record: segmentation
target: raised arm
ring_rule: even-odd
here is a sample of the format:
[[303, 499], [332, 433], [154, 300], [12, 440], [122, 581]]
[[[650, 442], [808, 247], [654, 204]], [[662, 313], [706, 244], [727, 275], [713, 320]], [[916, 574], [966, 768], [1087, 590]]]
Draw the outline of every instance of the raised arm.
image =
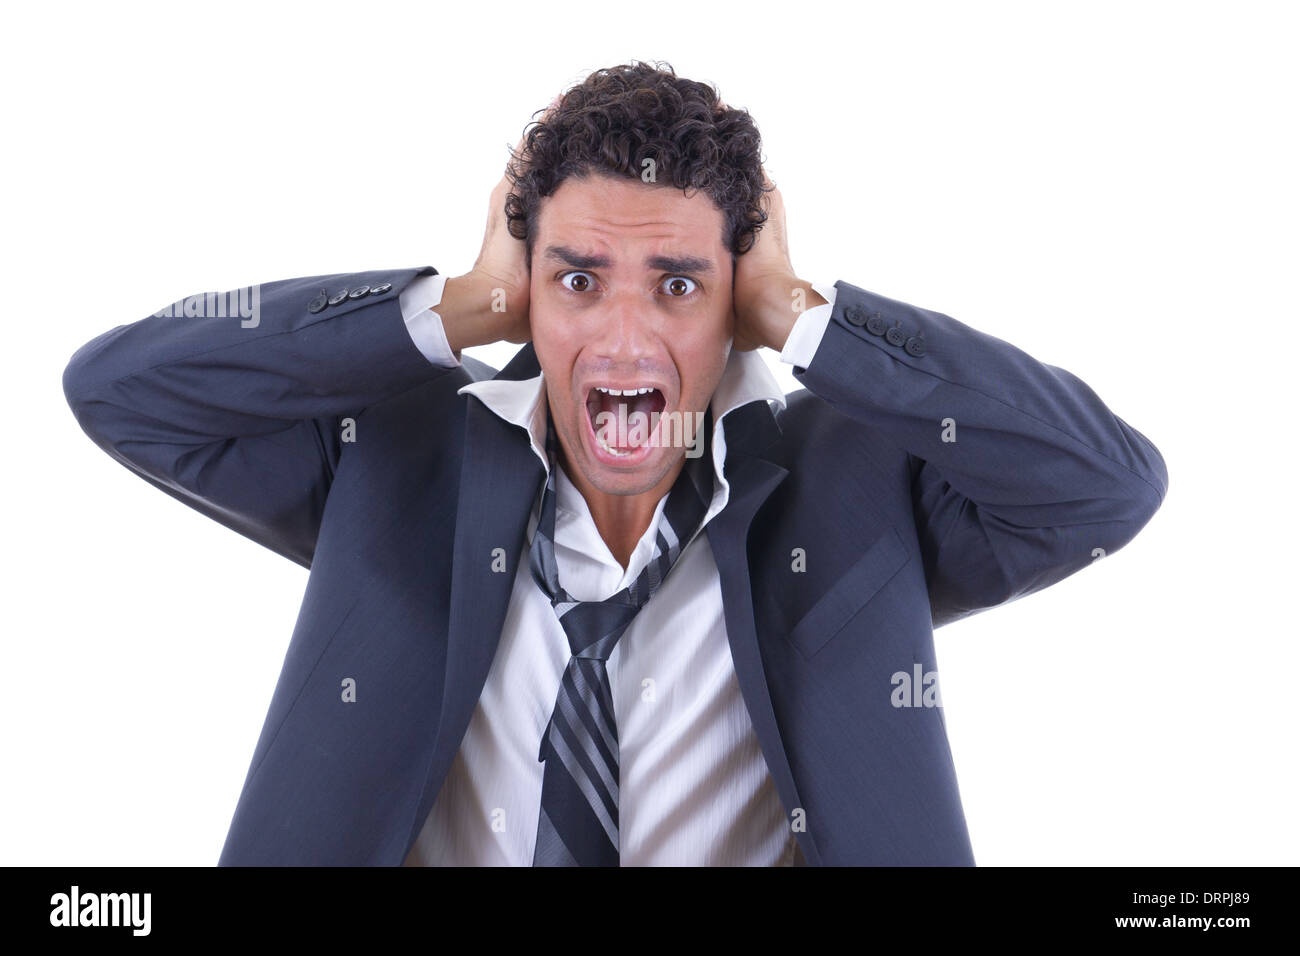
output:
[[912, 465], [914, 510], [936, 627], [1049, 586], [1128, 543], [1158, 510], [1168, 487], [1164, 460], [1150, 440], [1114, 414], [1084, 382], [1065, 370], [1039, 362], [1014, 346], [943, 315], [881, 296], [840, 281], [830, 321], [812, 363], [794, 376], [847, 416], [871, 425], [908, 453]]
[[[1168, 477], [1164, 459], [1151, 441], [1108, 409], [1096, 393], [1069, 371], [1042, 363], [1012, 345], [940, 313], [910, 305], [839, 280], [828, 321], [808, 367], [794, 367], [797, 381], [848, 417], [867, 424], [909, 455], [914, 515], [925, 566], [933, 622], [936, 627], [1049, 586], [1128, 543], [1157, 511], [1167, 491]], [[753, 262], [737, 264], [737, 342], [783, 350], [793, 328], [792, 293], [800, 289], [812, 303], [825, 301], [790, 268], [780, 195], [774, 192], [769, 214], [776, 228], [751, 249], [770, 243]]]
[[95, 444], [146, 480], [204, 514], [304, 566], [310, 567], [325, 501], [342, 450], [344, 419], [358, 417], [367, 407], [455, 369], [433, 365], [417, 349], [403, 321], [398, 295], [416, 276], [436, 274], [432, 266], [392, 271], [296, 278], [228, 292], [194, 295], [156, 314], [98, 335], [74, 353], [63, 375], [64, 392], [78, 422]]

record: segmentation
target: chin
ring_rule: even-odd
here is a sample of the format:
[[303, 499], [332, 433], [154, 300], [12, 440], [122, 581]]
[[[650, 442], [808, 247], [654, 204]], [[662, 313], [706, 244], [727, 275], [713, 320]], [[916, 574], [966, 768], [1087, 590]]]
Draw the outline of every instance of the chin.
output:
[[[663, 453], [634, 467], [623, 470], [587, 460], [583, 461], [583, 472], [588, 482], [600, 492], [608, 495], [627, 496], [643, 494], [652, 490], [664, 477], [672, 463]], [[661, 449], [660, 453], [672, 451], [674, 449]]]

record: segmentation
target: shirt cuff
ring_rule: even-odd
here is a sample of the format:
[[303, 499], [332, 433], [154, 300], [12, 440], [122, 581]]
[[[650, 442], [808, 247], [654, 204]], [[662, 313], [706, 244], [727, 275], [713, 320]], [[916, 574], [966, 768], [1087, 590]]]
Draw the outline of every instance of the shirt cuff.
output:
[[835, 302], [837, 290], [832, 283], [811, 282], [813, 289], [825, 299], [827, 304], [814, 306], [800, 314], [789, 335], [780, 356], [781, 361], [803, 369], [810, 365], [829, 323]]
[[460, 366], [447, 341], [441, 318], [433, 309], [440, 304], [447, 276], [439, 274], [414, 278], [399, 295], [399, 306], [408, 331], [415, 345], [431, 364], [446, 367]]

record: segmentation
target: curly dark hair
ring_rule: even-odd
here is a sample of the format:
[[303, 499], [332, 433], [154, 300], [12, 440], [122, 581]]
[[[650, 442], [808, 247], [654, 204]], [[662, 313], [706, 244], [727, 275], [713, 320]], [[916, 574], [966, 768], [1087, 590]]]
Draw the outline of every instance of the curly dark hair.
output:
[[554, 193], [565, 180], [595, 174], [642, 180], [647, 167], [653, 170], [653, 186], [703, 190], [724, 214], [723, 244], [732, 252], [732, 262], [751, 248], [767, 216], [760, 201], [765, 190], [760, 135], [748, 111], [724, 106], [714, 87], [677, 76], [669, 64], [658, 62], [652, 65], [636, 61], [596, 71], [566, 93], [542, 120], [530, 124], [520, 154], [513, 154], [506, 171], [512, 186], [504, 207], [511, 236], [524, 240], [530, 268], [540, 200]]

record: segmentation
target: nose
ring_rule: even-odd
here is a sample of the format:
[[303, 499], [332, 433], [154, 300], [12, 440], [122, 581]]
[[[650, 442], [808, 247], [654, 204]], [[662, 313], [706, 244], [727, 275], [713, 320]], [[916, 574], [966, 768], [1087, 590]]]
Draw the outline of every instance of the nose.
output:
[[653, 305], [630, 289], [609, 296], [596, 317], [594, 328], [590, 330], [590, 347], [596, 357], [613, 363], [633, 366], [656, 360], [662, 355], [660, 319], [655, 313]]

